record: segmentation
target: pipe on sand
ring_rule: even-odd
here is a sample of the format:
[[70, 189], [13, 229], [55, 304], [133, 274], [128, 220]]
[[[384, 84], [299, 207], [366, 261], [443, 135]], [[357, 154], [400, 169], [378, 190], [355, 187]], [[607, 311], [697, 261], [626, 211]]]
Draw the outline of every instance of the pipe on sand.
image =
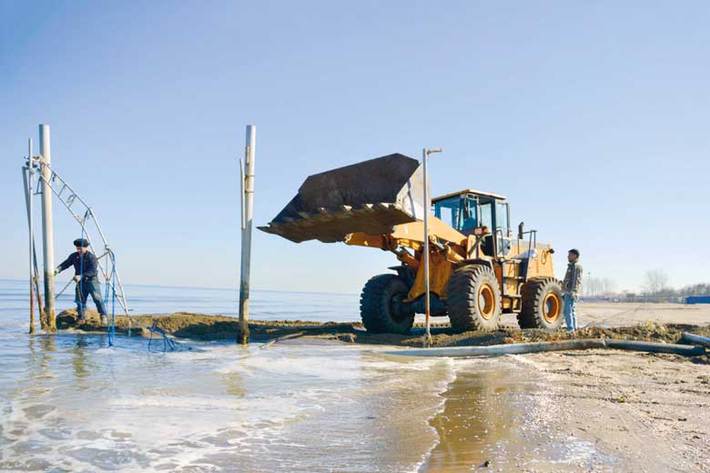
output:
[[689, 344], [698, 345], [706, 347], [710, 347], [710, 338], [686, 332], [683, 332], [682, 335], [681, 340]]
[[577, 339], [552, 342], [542, 342], [515, 344], [505, 344], [485, 346], [469, 346], [411, 349], [391, 351], [386, 352], [387, 354], [405, 356], [436, 357], [436, 356], [451, 357], [498, 356], [512, 354], [521, 354], [541, 352], [594, 349], [616, 349], [657, 353], [669, 353], [687, 356], [695, 356], [705, 354], [704, 346], [694, 346], [637, 341], [602, 339]]

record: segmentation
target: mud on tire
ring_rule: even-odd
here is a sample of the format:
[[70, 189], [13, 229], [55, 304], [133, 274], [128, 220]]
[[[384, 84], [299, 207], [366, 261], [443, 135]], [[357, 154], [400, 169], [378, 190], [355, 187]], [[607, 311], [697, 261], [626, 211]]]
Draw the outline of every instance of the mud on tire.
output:
[[560, 284], [555, 278], [549, 277], [542, 278], [533, 278], [527, 281], [521, 289], [522, 303], [521, 311], [518, 315], [518, 323], [521, 328], [542, 328], [552, 330], [558, 329], [563, 324], [563, 304], [562, 293]]
[[473, 330], [497, 330], [501, 314], [501, 298], [499, 285], [495, 275], [491, 268], [483, 265], [468, 265], [457, 269], [451, 277], [448, 284], [448, 314], [452, 328], [458, 331]]
[[414, 322], [414, 312], [404, 306], [401, 302], [406, 298], [409, 291], [408, 285], [395, 274], [381, 274], [370, 279], [363, 288], [360, 300], [360, 310], [362, 322], [368, 332], [381, 333], [401, 333], [405, 334], [409, 332]]

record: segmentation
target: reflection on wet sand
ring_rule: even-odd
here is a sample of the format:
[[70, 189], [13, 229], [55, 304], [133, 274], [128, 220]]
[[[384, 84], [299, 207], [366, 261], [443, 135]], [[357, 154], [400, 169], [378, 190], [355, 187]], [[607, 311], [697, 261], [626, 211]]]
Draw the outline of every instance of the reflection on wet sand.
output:
[[488, 466], [496, 450], [505, 449], [505, 446], [516, 443], [520, 408], [515, 401], [515, 394], [531, 389], [531, 385], [520, 380], [516, 373], [504, 367], [492, 370], [490, 366], [478, 371], [474, 368], [476, 361], [471, 360], [472, 367], [459, 370], [456, 379], [449, 386], [443, 396], [446, 400], [443, 411], [431, 420], [431, 424], [436, 430], [440, 440], [421, 470], [428, 472], [449, 472], [470, 471], [475, 468]]
[[31, 374], [35, 382], [29, 383], [28, 389], [37, 389], [41, 384], [41, 380], [54, 377], [51, 367], [51, 363], [54, 358], [57, 348], [55, 336], [51, 335], [36, 335], [28, 337], [28, 341], [29, 355], [26, 359], [27, 363], [27, 372]]
[[86, 335], [80, 334], [77, 337], [75, 346], [71, 349], [72, 355], [72, 365], [77, 384], [80, 389], [84, 390], [88, 388], [88, 385], [86, 379], [90, 374], [91, 365], [87, 366], [86, 349], [89, 345]]
[[242, 376], [239, 372], [231, 372], [222, 374], [222, 378], [225, 388], [225, 392], [238, 399], [245, 397], [247, 393], [244, 384], [244, 380]]

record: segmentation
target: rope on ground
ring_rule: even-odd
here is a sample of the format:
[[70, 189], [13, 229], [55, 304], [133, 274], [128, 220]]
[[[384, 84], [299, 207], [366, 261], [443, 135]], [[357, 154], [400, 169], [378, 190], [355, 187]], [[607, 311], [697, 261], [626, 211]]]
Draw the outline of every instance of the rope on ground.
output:
[[295, 333], [289, 334], [272, 340], [266, 343], [260, 347], [262, 349], [271, 347], [274, 344], [281, 341], [290, 339], [299, 338], [306, 335], [305, 332], [300, 331]]
[[593, 349], [616, 349], [657, 353], [669, 353], [687, 356], [696, 356], [705, 354], [705, 348], [701, 346], [695, 346], [624, 340], [600, 339], [578, 339], [553, 342], [545, 342], [480, 346], [441, 347], [435, 348], [396, 350], [384, 352], [388, 354], [402, 356], [433, 357], [441, 356], [446, 357], [500, 356], [510, 354], [520, 354], [542, 352]]
[[152, 324], [149, 328], [150, 334], [148, 345], [148, 351], [153, 351], [151, 347], [153, 340], [153, 335], [155, 334], [159, 335], [162, 339], [163, 343], [163, 352], [171, 351], [175, 351], [175, 342], [172, 338], [168, 337], [167, 333], [157, 325], [157, 320], [154, 320]]
[[[158, 326], [158, 321], [153, 319], [153, 325], [147, 328], [150, 333], [150, 337], [148, 340], [148, 351], [152, 353], [157, 353], [162, 350], [157, 349], [153, 349], [153, 335], [157, 335], [162, 342], [163, 347], [162, 352], [165, 353], [169, 351], [193, 351], [193, 348], [178, 342], [164, 330]], [[194, 351], [201, 351], [199, 348]]]

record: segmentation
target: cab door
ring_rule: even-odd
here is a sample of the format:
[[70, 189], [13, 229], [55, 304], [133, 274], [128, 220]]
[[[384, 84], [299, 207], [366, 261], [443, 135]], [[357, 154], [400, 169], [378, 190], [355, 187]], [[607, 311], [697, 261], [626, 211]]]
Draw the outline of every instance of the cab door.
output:
[[488, 233], [483, 238], [482, 250], [485, 255], [492, 257], [496, 257], [495, 250], [496, 245], [495, 243], [496, 237], [494, 229], [495, 229], [495, 220], [494, 222], [495, 209], [493, 201], [488, 199], [479, 198], [479, 226], [488, 228]]
[[509, 223], [509, 206], [507, 202], [496, 200], [494, 206], [495, 210], [494, 215], [494, 233], [497, 243], [497, 256], [502, 257], [506, 256], [510, 251], [512, 243], [511, 240], [511, 236], [512, 236]]

